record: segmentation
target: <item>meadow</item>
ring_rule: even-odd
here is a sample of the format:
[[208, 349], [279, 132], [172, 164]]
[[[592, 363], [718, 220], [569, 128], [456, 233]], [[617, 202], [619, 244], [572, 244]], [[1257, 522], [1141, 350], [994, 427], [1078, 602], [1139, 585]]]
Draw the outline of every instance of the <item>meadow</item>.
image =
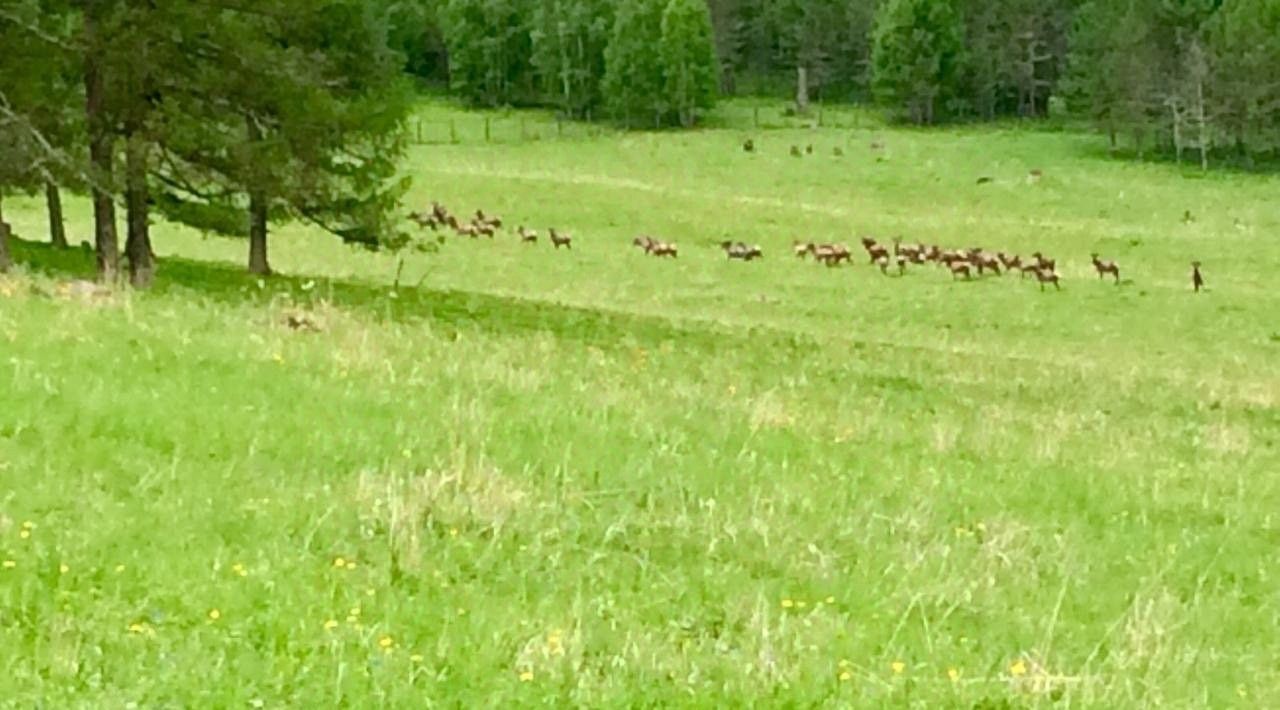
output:
[[[1013, 124], [925, 132], [885, 127], [868, 115], [830, 111], [830, 127], [752, 126], [752, 106], [737, 102], [696, 133], [572, 131], [557, 137], [543, 117], [526, 115], [540, 139], [444, 141], [413, 147], [404, 168], [416, 178], [405, 211], [439, 201], [466, 215], [478, 207], [543, 232], [551, 225], [574, 234], [573, 251], [523, 245], [508, 232], [491, 241], [450, 238], [433, 253], [380, 254], [353, 250], [302, 226], [282, 226], [272, 237], [273, 279], [243, 275], [246, 244], [156, 225], [159, 280], [153, 291], [88, 299], [66, 294], [61, 282], [93, 272], [89, 253], [47, 249], [41, 202], [6, 199], [20, 271], [0, 279], [0, 656], [2, 704], [27, 707], [525, 707], [1274, 707], [1280, 704], [1280, 520], [1280, 303], [1279, 178], [1108, 159], [1099, 136]], [[792, 240], [856, 242], [862, 234], [1057, 256], [1061, 292], [1012, 276], [956, 281], [935, 266], [886, 277], [864, 262], [832, 270], [790, 256]], [[654, 260], [628, 245], [641, 232], [679, 243], [678, 260]], [[762, 244], [765, 260], [729, 263], [716, 245], [724, 238]], [[422, 120], [475, 126], [476, 115], [430, 103]], [[1121, 263], [1123, 283], [1098, 280], [1088, 260], [1092, 251]], [[87, 202], [67, 204], [73, 242], [90, 234]], [[1208, 291], [1191, 293], [1189, 261], [1203, 261]], [[310, 333], [283, 324], [301, 312], [318, 327]]]

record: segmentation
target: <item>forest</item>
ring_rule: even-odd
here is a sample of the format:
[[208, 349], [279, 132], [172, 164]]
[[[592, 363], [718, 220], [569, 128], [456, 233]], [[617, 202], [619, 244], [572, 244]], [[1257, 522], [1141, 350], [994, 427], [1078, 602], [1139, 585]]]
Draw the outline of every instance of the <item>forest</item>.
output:
[[[251, 272], [270, 274], [266, 237], [270, 225], [287, 219], [314, 223], [350, 242], [379, 247], [406, 243], [394, 220], [405, 182], [396, 173], [416, 92], [435, 87], [474, 107], [546, 106], [569, 118], [612, 122], [632, 129], [697, 126], [720, 96], [775, 96], [803, 114], [811, 101], [875, 103], [896, 120], [924, 125], [1061, 115], [1085, 118], [1120, 152], [1246, 166], [1271, 165], [1280, 151], [1280, 0], [958, 0], [622, 0], [268, 0], [251, 4], [142, 2], [135, 0], [3, 0], [0, 15], [0, 199], [7, 193], [46, 194], [52, 241], [62, 245], [61, 189], [92, 193], [100, 275], [109, 279], [120, 269], [114, 212], [125, 210], [124, 262], [135, 286], [150, 283], [152, 268], [148, 228], [152, 213], [205, 231], [249, 238]], [[6, 228], [0, 226], [0, 269], [9, 263]]]

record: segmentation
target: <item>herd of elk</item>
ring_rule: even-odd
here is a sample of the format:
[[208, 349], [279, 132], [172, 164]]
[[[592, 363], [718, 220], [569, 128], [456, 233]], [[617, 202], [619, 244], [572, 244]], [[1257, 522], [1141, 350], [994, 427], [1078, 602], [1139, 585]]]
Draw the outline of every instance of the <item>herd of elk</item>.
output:
[[[890, 265], [896, 265], [899, 276], [905, 275], [909, 265], [936, 264], [944, 268], [955, 280], [986, 276], [988, 271], [997, 276], [1017, 272], [1024, 278], [1032, 276], [1043, 291], [1048, 284], [1061, 289], [1055, 260], [1037, 251], [1027, 258], [1004, 252], [989, 252], [979, 247], [960, 249], [945, 249], [937, 245], [907, 244], [896, 238], [890, 247], [871, 237], [864, 237], [860, 240], [871, 264], [887, 275]], [[488, 215], [478, 208], [468, 222], [461, 221], [439, 202], [432, 202], [430, 211], [410, 213], [409, 218], [425, 229], [436, 231], [447, 226], [460, 236], [493, 238], [503, 225], [501, 217]], [[852, 262], [852, 254], [846, 245], [835, 243], [794, 242], [793, 254], [802, 260], [812, 255], [815, 261], [830, 267]], [[719, 244], [728, 259], [748, 262], [764, 258], [763, 249], [758, 245], [726, 240]], [[631, 243], [651, 256], [678, 258], [678, 245], [646, 236], [638, 236]], [[1120, 266], [1116, 261], [1102, 259], [1098, 253], [1090, 253], [1091, 262], [1100, 280], [1110, 276], [1117, 285], [1121, 282]], [[572, 235], [549, 228], [548, 239], [557, 250], [562, 247], [572, 250]], [[1200, 261], [1191, 262], [1193, 291], [1200, 292], [1205, 286]], [[537, 244], [539, 233], [521, 225], [514, 230], [521, 243]], [[754, 150], [755, 146], [749, 140], [744, 149]]]

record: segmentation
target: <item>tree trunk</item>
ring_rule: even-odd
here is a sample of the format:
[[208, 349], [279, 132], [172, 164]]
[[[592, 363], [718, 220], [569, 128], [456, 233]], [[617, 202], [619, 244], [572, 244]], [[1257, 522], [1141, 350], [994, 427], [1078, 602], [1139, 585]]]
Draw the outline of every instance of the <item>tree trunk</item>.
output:
[[64, 220], [59, 188], [55, 183], [49, 180], [46, 184], [46, 197], [49, 221], [50, 237], [51, 243], [55, 248], [64, 249], [68, 247], [66, 237]]
[[806, 115], [808, 111], [809, 103], [808, 83], [807, 70], [805, 67], [797, 67], [797, 80], [796, 111], [798, 115]]
[[130, 284], [136, 288], [148, 288], [154, 280], [154, 266], [149, 231], [149, 196], [147, 183], [148, 165], [148, 146], [145, 138], [139, 132], [132, 132], [128, 139], [126, 158], [126, 186], [127, 236], [125, 249], [129, 264]]
[[89, 145], [93, 184], [91, 186], [95, 225], [98, 277], [103, 283], [114, 283], [118, 272], [118, 240], [115, 221], [115, 211], [112, 196], [108, 189], [113, 173], [113, 158], [111, 122], [107, 115], [105, 83], [98, 55], [100, 39], [97, 35], [97, 22], [94, 9], [90, 8], [84, 13], [83, 30], [85, 41], [84, 81], [86, 93], [86, 119], [89, 135]]
[[1207, 171], [1209, 167], [1207, 153], [1209, 142], [1208, 130], [1205, 103], [1203, 79], [1198, 79], [1196, 87], [1197, 99], [1197, 118], [1199, 126], [1199, 147], [1202, 170]]
[[5, 273], [11, 268], [12, 262], [9, 250], [9, 245], [10, 227], [8, 223], [4, 222], [3, 217], [2, 202], [3, 196], [0, 194], [0, 273]]
[[268, 262], [267, 243], [268, 234], [267, 203], [265, 196], [258, 191], [254, 191], [250, 197], [249, 215], [250, 219], [250, 249], [248, 267], [250, 273], [262, 276], [269, 276], [272, 272]]

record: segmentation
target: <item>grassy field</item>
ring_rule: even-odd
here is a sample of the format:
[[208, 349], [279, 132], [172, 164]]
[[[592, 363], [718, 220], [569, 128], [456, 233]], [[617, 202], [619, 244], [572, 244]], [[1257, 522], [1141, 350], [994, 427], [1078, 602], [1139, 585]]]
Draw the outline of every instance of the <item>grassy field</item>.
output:
[[[461, 212], [483, 207], [515, 224], [572, 231], [573, 252], [521, 246], [511, 234], [406, 257], [398, 288], [396, 257], [352, 251], [301, 227], [282, 227], [272, 242], [277, 277], [261, 283], [240, 273], [246, 245], [156, 225], [161, 280], [153, 292], [90, 300], [62, 295], [58, 281], [92, 270], [89, 255], [17, 243], [22, 270], [0, 282], [0, 699], [20, 707], [533, 706], [1276, 707], [1280, 702], [1280, 520], [1280, 410], [1279, 179], [1107, 161], [1098, 137], [1006, 127], [914, 133], [846, 114], [843, 128], [746, 130], [749, 107], [733, 105], [706, 132], [590, 135], [488, 144], [472, 139], [414, 149], [406, 166], [417, 178], [409, 208], [437, 199]], [[958, 282], [931, 267], [888, 278], [866, 265], [830, 270], [788, 256], [792, 239], [853, 241], [861, 234], [1056, 255], [1064, 289], [1060, 293], [1014, 277]], [[44, 237], [40, 203], [8, 199], [5, 216], [28, 241]], [[642, 231], [679, 242], [678, 261], [648, 259], [627, 244]], [[764, 245], [764, 262], [727, 263], [714, 244], [729, 237]], [[1121, 262], [1123, 284], [1097, 281], [1087, 258], [1093, 250]], [[89, 234], [87, 204], [69, 202], [72, 239]], [[1188, 262], [1203, 260], [1209, 291], [1191, 294]], [[313, 334], [281, 324], [299, 310], [320, 326]], [[475, 121], [430, 105], [428, 120]], [[790, 145], [814, 145], [814, 155], [791, 158]], [[761, 149], [748, 156], [738, 145], [752, 135]]]

